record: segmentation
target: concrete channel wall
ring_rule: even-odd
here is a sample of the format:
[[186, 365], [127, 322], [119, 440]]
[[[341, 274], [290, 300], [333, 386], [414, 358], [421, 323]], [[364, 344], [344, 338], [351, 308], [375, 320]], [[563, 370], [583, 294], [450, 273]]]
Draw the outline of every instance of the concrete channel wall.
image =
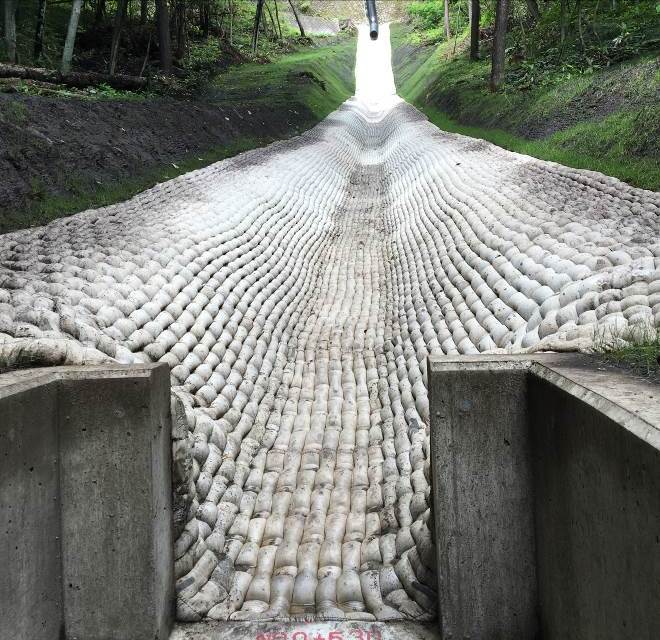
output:
[[[429, 363], [433, 505], [438, 556], [440, 627], [444, 639], [498, 640], [615, 639], [656, 640], [660, 635], [660, 392], [657, 386], [597, 367], [586, 357], [543, 355], [533, 357], [471, 357], [432, 359]], [[171, 481], [171, 430], [169, 372], [164, 365], [124, 367], [65, 367], [9, 373], [0, 376], [0, 577], [0, 638], [19, 640], [165, 640], [169, 636], [174, 601]]]
[[173, 606], [173, 554], [170, 468], [171, 464], [169, 370], [163, 365], [122, 367], [64, 367], [7, 373], [0, 376], [0, 581], [0, 638], [18, 640], [163, 640], [169, 636]]
[[485, 357], [441, 358], [429, 360], [432, 469], [439, 577], [440, 623], [444, 638], [480, 640], [630, 639], [647, 640], [660, 638], [660, 390], [658, 386], [597, 366], [588, 357], [543, 355], [532, 357]]

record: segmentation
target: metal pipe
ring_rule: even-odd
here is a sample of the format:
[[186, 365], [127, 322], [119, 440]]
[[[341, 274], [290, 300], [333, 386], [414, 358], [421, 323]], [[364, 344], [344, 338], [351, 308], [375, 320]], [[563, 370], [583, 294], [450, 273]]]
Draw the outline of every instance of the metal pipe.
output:
[[376, 8], [376, 0], [365, 0], [366, 6], [367, 15], [369, 23], [370, 36], [372, 40], [376, 40], [378, 37], [379, 30], [377, 13]]

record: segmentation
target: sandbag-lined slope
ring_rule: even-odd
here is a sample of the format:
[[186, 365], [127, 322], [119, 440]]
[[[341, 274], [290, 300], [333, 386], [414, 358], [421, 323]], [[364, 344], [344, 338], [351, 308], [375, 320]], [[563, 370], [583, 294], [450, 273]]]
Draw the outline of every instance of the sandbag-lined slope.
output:
[[482, 141], [441, 132], [393, 94], [386, 41], [360, 40], [357, 95], [312, 131], [296, 139], [242, 155], [160, 185], [123, 204], [78, 215], [45, 227], [0, 237], [0, 353], [22, 352], [44, 360], [164, 361], [171, 367], [175, 424], [177, 618], [181, 620], [301, 618], [360, 619], [432, 618], [435, 605], [435, 553], [430, 533], [427, 398], [423, 365], [429, 352], [464, 353], [584, 344], [595, 328], [660, 325], [659, 196], [609, 178], [509, 153]]

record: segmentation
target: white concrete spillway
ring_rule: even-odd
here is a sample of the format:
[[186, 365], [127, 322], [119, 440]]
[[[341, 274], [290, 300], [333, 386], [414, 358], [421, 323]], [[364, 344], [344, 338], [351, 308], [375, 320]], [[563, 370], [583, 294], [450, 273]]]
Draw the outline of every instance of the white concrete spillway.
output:
[[435, 616], [435, 553], [430, 533], [427, 398], [424, 365], [428, 353], [469, 353], [583, 346], [597, 326], [622, 328], [660, 323], [660, 194], [632, 188], [616, 179], [510, 153], [485, 142], [440, 131], [395, 95], [389, 57], [389, 33], [385, 25], [376, 44], [362, 32], [358, 41], [357, 94], [313, 130], [297, 138], [227, 160], [160, 185], [124, 203], [0, 237], [0, 355], [20, 353], [42, 361], [88, 362], [110, 358], [123, 362], [160, 361], [168, 363], [191, 446], [185, 518], [175, 545], [179, 620], [308, 618], [361, 620], [426, 619]]

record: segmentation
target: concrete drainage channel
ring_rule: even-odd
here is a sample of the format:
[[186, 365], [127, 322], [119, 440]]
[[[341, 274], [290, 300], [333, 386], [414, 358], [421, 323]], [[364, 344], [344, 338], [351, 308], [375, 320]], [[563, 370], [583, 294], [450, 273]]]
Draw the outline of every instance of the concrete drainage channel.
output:
[[657, 386], [597, 366], [586, 356], [539, 355], [534, 357], [478, 356], [431, 358], [428, 369], [430, 402], [434, 524], [437, 553], [439, 619], [438, 623], [333, 621], [278, 621], [181, 624], [173, 629], [174, 591], [173, 513], [170, 486], [172, 436], [168, 371], [166, 366], [65, 367], [12, 372], [0, 375], [0, 536], [0, 604], [0, 637], [16, 640], [105, 640], [109, 638], [139, 640], [214, 640], [218, 639], [301, 640], [488, 638], [660, 638], [660, 392]]

